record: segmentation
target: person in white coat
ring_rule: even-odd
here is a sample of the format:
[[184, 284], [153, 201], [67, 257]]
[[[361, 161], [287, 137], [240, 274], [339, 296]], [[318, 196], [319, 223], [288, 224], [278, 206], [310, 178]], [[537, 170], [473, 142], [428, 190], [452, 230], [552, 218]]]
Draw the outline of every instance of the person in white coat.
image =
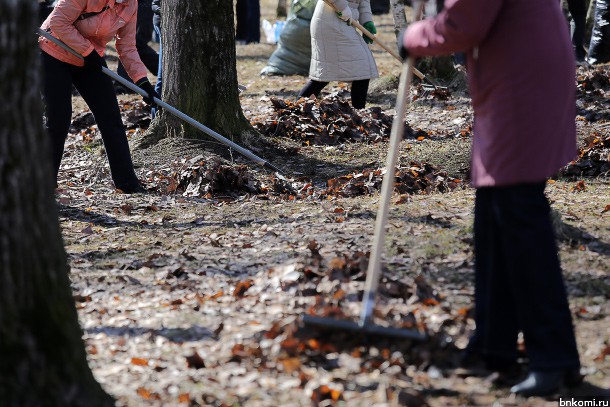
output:
[[371, 42], [368, 37], [364, 38], [349, 24], [350, 18], [357, 21], [375, 35], [376, 29], [373, 22], [370, 4], [370, 0], [328, 0], [336, 9], [341, 11], [337, 13], [334, 9], [323, 0], [319, 0], [310, 23], [312, 52], [309, 75], [309, 80], [298, 94], [299, 98], [314, 95], [318, 96], [324, 87], [331, 81], [352, 82], [351, 91], [351, 100], [353, 108], [360, 109], [365, 107], [370, 80], [379, 76], [374, 58], [367, 44]]

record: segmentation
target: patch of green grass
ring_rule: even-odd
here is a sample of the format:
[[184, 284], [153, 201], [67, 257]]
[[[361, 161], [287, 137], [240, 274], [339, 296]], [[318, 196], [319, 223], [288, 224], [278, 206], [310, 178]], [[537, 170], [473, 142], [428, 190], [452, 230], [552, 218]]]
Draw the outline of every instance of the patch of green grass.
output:
[[466, 233], [464, 229], [459, 227], [444, 228], [438, 227], [431, 227], [417, 233], [414, 233], [412, 229], [408, 228], [399, 236], [394, 237], [391, 243], [387, 245], [387, 256], [400, 255], [406, 255], [411, 258], [427, 262], [430, 261], [437, 261], [444, 258], [453, 253], [467, 251], [469, 248], [469, 244], [465, 242], [464, 237]]
[[448, 172], [450, 176], [462, 179], [467, 179], [469, 175], [470, 163], [470, 140], [458, 139], [445, 139], [443, 140], [426, 140], [419, 142], [415, 142], [409, 141], [405, 151], [401, 157], [401, 162], [411, 161], [426, 162], [443, 169]]

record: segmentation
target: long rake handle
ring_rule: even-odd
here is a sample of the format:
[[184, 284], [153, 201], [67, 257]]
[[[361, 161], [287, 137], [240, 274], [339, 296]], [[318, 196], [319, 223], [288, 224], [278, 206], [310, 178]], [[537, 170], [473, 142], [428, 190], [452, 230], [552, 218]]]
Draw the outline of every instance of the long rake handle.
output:
[[[379, 39], [378, 39], [376, 35], [370, 32], [356, 20], [350, 18], [350, 24], [357, 28], [359, 30], [365, 35], [376, 43], [391, 55], [402, 64], [403, 62], [402, 58], [398, 54]], [[435, 86], [433, 82], [431, 81], [420, 71], [417, 68], [413, 67], [413, 72], [416, 76], [422, 80], [427, 81], [431, 84]], [[332, 8], [336, 12], [340, 12], [333, 4], [326, 0], [323, 1]]]
[[[267, 161], [256, 155], [250, 151], [242, 147], [209, 128], [165, 102], [158, 98], [154, 97], [154, 102], [159, 106], [202, 131], [222, 143], [234, 149], [241, 154], [263, 166], [281, 174], [282, 171]], [[148, 96], [147, 92], [142, 89], [133, 83], [120, 76], [106, 67], [102, 67], [102, 72], [122, 85], [143, 96]], [[39, 28], [38, 29], [38, 34], [53, 42], [67, 51], [82, 59], [83, 57], [66, 44], [49, 33]]]
[[[376, 218], [374, 235], [368, 267], [363, 297], [363, 304], [359, 324], [363, 327], [371, 322], [379, 280], [381, 273], [381, 261], [385, 239], [385, 232], [395, 179], [395, 169], [398, 156], [400, 143], [404, 134], [406, 110], [409, 99], [409, 88], [414, 74], [414, 58], [409, 56], [403, 65], [399, 85], [396, 106], [396, 114], [392, 125], [389, 149], [386, 161], [386, 171], [383, 178], [378, 211]], [[420, 2], [416, 15], [420, 15], [423, 8], [423, 2]]]
[[388, 154], [386, 160], [386, 171], [383, 178], [379, 206], [377, 213], [373, 240], [364, 291], [363, 304], [360, 321], [360, 325], [369, 324], [375, 303], [375, 297], [381, 272], [381, 261], [385, 237], [385, 230], [396, 176], [395, 171], [396, 164], [399, 153], [399, 147], [405, 127], [404, 123], [410, 84], [413, 76], [412, 66], [413, 58], [409, 58], [403, 66], [399, 85], [396, 112], [392, 127]]

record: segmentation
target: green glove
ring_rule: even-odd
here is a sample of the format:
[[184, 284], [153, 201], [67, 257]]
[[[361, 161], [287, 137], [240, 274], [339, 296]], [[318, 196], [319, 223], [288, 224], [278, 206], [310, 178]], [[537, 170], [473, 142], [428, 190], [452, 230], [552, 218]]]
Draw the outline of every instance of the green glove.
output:
[[[377, 32], [376, 28], [372, 20], [367, 22], [363, 24], [363, 26], [366, 29], [372, 34], [376, 34]], [[363, 33], [363, 38], [367, 44], [369, 44], [373, 43], [373, 40], [368, 37], [364, 34]]]

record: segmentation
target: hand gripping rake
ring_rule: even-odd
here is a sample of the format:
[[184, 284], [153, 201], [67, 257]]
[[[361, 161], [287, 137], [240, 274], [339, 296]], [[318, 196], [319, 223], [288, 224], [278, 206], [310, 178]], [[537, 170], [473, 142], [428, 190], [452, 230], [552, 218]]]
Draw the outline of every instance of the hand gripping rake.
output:
[[[372, 247], [368, 267], [364, 291], [362, 308], [359, 322], [354, 322], [307, 315], [303, 316], [303, 322], [308, 325], [367, 333], [416, 340], [427, 340], [427, 334], [414, 330], [379, 326], [374, 324], [372, 320], [376, 292], [381, 274], [381, 258], [383, 250], [385, 231], [395, 178], [395, 168], [399, 152], [399, 146], [404, 132], [406, 109], [408, 103], [409, 89], [412, 80], [414, 59], [410, 56], [403, 65], [399, 86], [396, 109], [396, 116], [392, 125], [389, 149], [386, 161], [386, 171], [383, 179]], [[418, 7], [417, 16], [421, 15], [423, 5], [421, 1]]]

